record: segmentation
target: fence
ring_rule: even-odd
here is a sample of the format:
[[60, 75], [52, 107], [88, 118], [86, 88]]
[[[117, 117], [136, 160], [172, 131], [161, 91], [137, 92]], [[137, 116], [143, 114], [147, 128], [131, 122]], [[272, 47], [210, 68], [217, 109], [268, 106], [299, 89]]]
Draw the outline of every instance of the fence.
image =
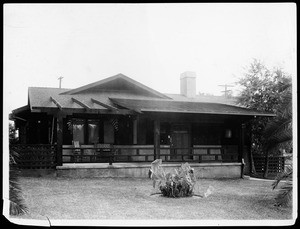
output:
[[10, 151], [15, 151], [17, 154], [16, 158], [14, 158], [16, 162], [16, 167], [23, 169], [51, 169], [56, 167], [56, 147], [55, 145], [37, 144], [17, 144], [15, 145], [10, 145]]
[[[275, 176], [279, 173], [283, 172], [284, 171], [285, 161], [285, 157], [283, 156], [269, 156], [268, 161], [268, 167], [267, 176], [271, 177]], [[265, 166], [266, 161], [266, 157], [265, 156], [257, 155], [253, 155], [254, 164], [256, 172], [258, 175], [262, 176], [264, 175], [266, 168], [266, 164]]]

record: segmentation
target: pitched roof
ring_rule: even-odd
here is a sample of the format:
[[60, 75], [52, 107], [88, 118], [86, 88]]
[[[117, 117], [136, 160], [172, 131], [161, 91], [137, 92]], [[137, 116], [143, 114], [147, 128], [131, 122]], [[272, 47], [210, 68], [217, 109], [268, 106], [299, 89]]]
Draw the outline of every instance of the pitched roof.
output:
[[[273, 114], [255, 111], [233, 105], [234, 101], [225, 99], [220, 97], [199, 95], [192, 99], [186, 97], [178, 94], [163, 94], [145, 86], [121, 74], [119, 74], [76, 89], [44, 88], [46, 87], [29, 87], [28, 92], [28, 106], [30, 110], [43, 108], [62, 109], [70, 109], [105, 110], [115, 110], [119, 109], [128, 110], [132, 110], [138, 112], [169, 112], [188, 113], [211, 114], [222, 114], [258, 116], [275, 116]], [[18, 108], [14, 111], [18, 114]]]
[[104, 79], [84, 86], [78, 88], [63, 92], [62, 94], [67, 94], [72, 95], [80, 93], [106, 91], [135, 91], [139, 93], [139, 94], [143, 94], [148, 96], [150, 97], [165, 98], [169, 98], [169, 97], [140, 83], [122, 74], [117, 74], [117, 75], [110, 77]]
[[[85, 107], [75, 102], [74, 99], [80, 101], [84, 104], [92, 109], [100, 109], [107, 110], [107, 107], [100, 105], [100, 103], [110, 106], [115, 106], [109, 99], [109, 97], [127, 98], [138, 99], [145, 99], [150, 98], [148, 96], [131, 93], [127, 91], [110, 91], [94, 92], [79, 94], [63, 94], [71, 89], [48, 88], [40, 87], [29, 87], [28, 92], [29, 100], [29, 104], [30, 109], [49, 108], [58, 108], [58, 105], [53, 101], [56, 101], [62, 109], [68, 108], [75, 109], [81, 109]], [[96, 99], [99, 103], [94, 102]], [[151, 98], [155, 100], [159, 98]]]
[[224, 104], [216, 103], [194, 102], [179, 101], [169, 100], [144, 100], [130, 99], [110, 98], [113, 103], [122, 107], [143, 112], [165, 112], [188, 113], [209, 114], [213, 114], [239, 115], [258, 116], [274, 116], [274, 114], [263, 112], [256, 111], [236, 106]]
[[[76, 95], [60, 94], [70, 90], [69, 89], [47, 88], [33, 87], [29, 87], [29, 105], [31, 109], [46, 108], [58, 108], [57, 102], [62, 109], [68, 108], [77, 109], [81, 109], [85, 107], [76, 102], [76, 100], [80, 101], [84, 104], [92, 109], [102, 109], [106, 110], [107, 108], [98, 104], [93, 102], [92, 98], [108, 105], [113, 105], [108, 99], [107, 94], [89, 93], [91, 94], [74, 94]], [[109, 92], [108, 95], [112, 95]]]

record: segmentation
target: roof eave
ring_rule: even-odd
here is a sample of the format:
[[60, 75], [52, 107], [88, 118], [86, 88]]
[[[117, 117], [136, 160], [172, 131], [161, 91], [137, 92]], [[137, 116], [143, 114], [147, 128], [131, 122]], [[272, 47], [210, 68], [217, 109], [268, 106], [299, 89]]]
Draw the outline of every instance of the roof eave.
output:
[[142, 112], [150, 112], [167, 113], [184, 113], [201, 114], [219, 115], [229, 115], [244, 116], [257, 117], [255, 116], [270, 117], [274, 117], [277, 115], [273, 114], [259, 114], [261, 113], [255, 114], [257, 113], [251, 114], [234, 113], [218, 112], [203, 112], [191, 111], [187, 111], [169, 110], [161, 110], [145, 109], [141, 109]]
[[12, 114], [17, 114], [24, 111], [30, 110], [29, 105], [25, 105], [25, 106], [20, 107], [16, 109], [12, 110]]

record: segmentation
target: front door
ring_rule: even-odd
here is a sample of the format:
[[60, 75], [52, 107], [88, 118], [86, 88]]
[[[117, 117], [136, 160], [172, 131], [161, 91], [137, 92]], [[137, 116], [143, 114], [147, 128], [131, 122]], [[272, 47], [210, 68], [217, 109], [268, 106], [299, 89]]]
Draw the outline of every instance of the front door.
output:
[[[182, 154], [187, 154], [191, 151], [187, 148], [190, 146], [189, 130], [189, 126], [185, 125], [173, 125], [171, 128], [171, 143], [170, 141], [171, 147], [171, 160], [181, 161], [182, 159]], [[183, 158], [187, 158], [186, 156]]]

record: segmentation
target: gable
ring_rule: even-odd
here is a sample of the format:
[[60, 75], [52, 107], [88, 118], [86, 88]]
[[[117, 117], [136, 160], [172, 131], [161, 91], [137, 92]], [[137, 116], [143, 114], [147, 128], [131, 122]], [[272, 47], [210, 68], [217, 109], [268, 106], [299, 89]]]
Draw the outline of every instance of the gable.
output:
[[122, 74], [118, 74], [118, 75], [113, 76], [84, 86], [61, 93], [62, 94], [67, 94], [72, 95], [79, 94], [107, 92], [120, 92], [128, 94], [132, 94], [146, 96], [152, 98], [169, 98], [169, 97], [144, 85]]

